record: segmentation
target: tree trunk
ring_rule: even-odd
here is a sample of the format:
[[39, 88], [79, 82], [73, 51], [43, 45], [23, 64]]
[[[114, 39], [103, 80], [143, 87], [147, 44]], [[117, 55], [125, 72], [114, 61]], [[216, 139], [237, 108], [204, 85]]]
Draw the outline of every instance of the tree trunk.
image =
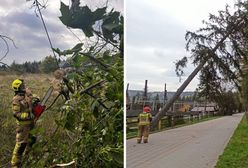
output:
[[[188, 85], [191, 81], [196, 75], [203, 67], [207, 61], [208, 60], [201, 62], [195, 69], [188, 77], [173, 96], [166, 104], [162, 109], [162, 110], [157, 113], [152, 122], [152, 128], [154, 128], [156, 127], [159, 120], [164, 116], [171, 106], [177, 100], [180, 95]], [[216, 51], [226, 39], [229, 35], [236, 31], [239, 31], [242, 26], [246, 24], [241, 22], [245, 19], [243, 17], [242, 19], [238, 21], [236, 25], [235, 25], [231, 28], [229, 30], [226, 34], [216, 45], [211, 51], [212, 52], [216, 52]]]
[[202, 63], [197, 66], [196, 68], [189, 76], [185, 81], [180, 87], [177, 91], [173, 96], [166, 104], [162, 109], [162, 110], [158, 112], [154, 118], [152, 124], [152, 126], [154, 129], [160, 119], [163, 117], [176, 100], [188, 85], [191, 81], [201, 69], [204, 65], [206, 62], [206, 61]]

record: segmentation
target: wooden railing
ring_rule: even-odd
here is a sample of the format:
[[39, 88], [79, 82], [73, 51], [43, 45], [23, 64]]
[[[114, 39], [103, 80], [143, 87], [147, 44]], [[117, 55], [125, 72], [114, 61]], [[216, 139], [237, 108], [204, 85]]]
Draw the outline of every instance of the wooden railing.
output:
[[[167, 112], [166, 116], [165, 116], [159, 120], [156, 131], [157, 130], [159, 130], [164, 129], [169, 127], [173, 127], [177, 125], [184, 124], [201, 120], [202, 118], [206, 118], [210, 116], [213, 116], [217, 113], [215, 112], [207, 112], [204, 114], [200, 112]], [[137, 131], [138, 127], [138, 118], [136, 117], [129, 117], [131, 118], [127, 118], [126, 124], [127, 128], [127, 133]]]

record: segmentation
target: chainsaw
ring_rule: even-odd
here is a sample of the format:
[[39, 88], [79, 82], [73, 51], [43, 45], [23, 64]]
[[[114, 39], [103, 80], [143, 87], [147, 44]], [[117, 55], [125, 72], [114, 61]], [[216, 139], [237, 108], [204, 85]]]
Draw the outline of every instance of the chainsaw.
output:
[[46, 110], [46, 105], [45, 105], [48, 100], [50, 97], [52, 93], [54, 88], [53, 87], [52, 85], [47, 91], [42, 100], [41, 102], [39, 99], [40, 98], [34, 98], [32, 102], [33, 108], [33, 113], [37, 119], [39, 118], [42, 113]]
[[[52, 85], [47, 91], [44, 97], [43, 98], [41, 102], [38, 98], [34, 100], [32, 104], [33, 104], [33, 112], [37, 120], [39, 118], [42, 113], [46, 110], [50, 109], [59, 97], [62, 95], [64, 96], [67, 101], [69, 98], [69, 96], [67, 97], [62, 93], [59, 94], [47, 108], [46, 105], [45, 105], [52, 93], [54, 89]], [[90, 93], [87, 91], [91, 90], [96, 87], [101, 85], [106, 82], [102, 80], [103, 81], [98, 82], [87, 88], [81, 91], [80, 90], [80, 95], [84, 94], [85, 93]], [[70, 86], [70, 88], [68, 87], [70, 92], [73, 93], [74, 93], [74, 91]], [[63, 81], [67, 84], [69, 82], [67, 81]], [[104, 105], [103, 103], [102, 105]]]

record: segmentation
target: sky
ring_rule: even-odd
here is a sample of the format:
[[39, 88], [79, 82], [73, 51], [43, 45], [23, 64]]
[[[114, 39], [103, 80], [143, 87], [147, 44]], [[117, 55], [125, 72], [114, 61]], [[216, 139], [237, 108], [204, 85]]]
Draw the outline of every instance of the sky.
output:
[[[202, 26], [202, 20], [207, 19], [209, 13], [214, 13], [225, 8], [227, 2], [231, 7], [235, 0], [189, 0], [185, 1], [181, 0], [158, 0], [154, 1], [148, 0], [125, 0], [125, 12], [124, 9], [124, 4], [123, 0], [109, 0], [109, 5], [124, 14], [125, 18], [125, 59], [126, 83], [129, 83], [129, 89], [143, 90], [145, 81], [148, 80], [148, 91], [163, 91], [164, 83], [167, 83], [167, 91], [175, 91], [181, 84], [176, 76], [174, 62], [189, 54], [185, 50], [185, 43], [184, 36], [187, 30], [195, 31]], [[14, 61], [18, 63], [22, 63], [26, 61], [39, 61], [52, 54], [43, 26], [39, 17], [35, 15], [34, 9], [30, 8], [32, 4], [33, 0], [27, 2], [23, 0], [1, 0], [0, 11], [0, 34], [7, 36], [14, 40], [17, 47], [15, 49], [9, 40], [10, 51], [7, 56], [2, 62], [10, 64]], [[47, 8], [42, 11], [54, 48], [59, 48], [62, 50], [71, 48], [80, 42], [59, 20], [60, 12], [60, 0], [48, 0]], [[88, 4], [91, 8], [100, 7], [108, 0], [81, 0], [82, 5]], [[194, 91], [199, 81], [195, 78], [185, 90]], [[0, 59], [6, 51], [4, 43], [0, 39]], [[187, 66], [183, 80], [192, 72], [194, 67], [191, 65]], [[72, 29], [72, 31], [79, 36], [83, 42], [85, 37], [81, 31]], [[70, 5], [70, 0], [62, 0], [65, 4]]]
[[[17, 63], [22, 63], [26, 61], [39, 61], [43, 59], [47, 56], [53, 54], [48, 41], [41, 21], [39, 17], [37, 17], [34, 11], [34, 8], [31, 8], [33, 0], [27, 2], [24, 0], [1, 0], [0, 11], [0, 34], [6, 36], [10, 38], [15, 42], [16, 48], [12, 45], [11, 41], [7, 41], [9, 42], [10, 51], [6, 57], [1, 61], [5, 63], [10, 64], [14, 61]], [[43, 17], [45, 21], [52, 43], [54, 48], [58, 48], [61, 50], [63, 50], [71, 48], [80, 42], [66, 27], [59, 19], [61, 15], [59, 8], [60, 8], [60, 0], [53, 0], [48, 0], [46, 9], [42, 10]], [[91, 9], [95, 9], [97, 7], [102, 7], [107, 0], [85, 0], [83, 1], [81, 0], [81, 4], [83, 5], [87, 4]], [[116, 8], [114, 9], [123, 13], [124, 9], [124, 4], [122, 0], [109, 0], [108, 2], [110, 8]], [[5, 54], [6, 48], [4, 42], [0, 39], [0, 58]], [[83, 33], [79, 30], [71, 30], [78, 36], [80, 37], [81, 41], [85, 41], [85, 37]], [[71, 0], [61, 0], [63, 2], [67, 5], [70, 5]], [[39, 0], [41, 3], [47, 0]]]
[[[165, 82], [167, 85], [167, 91], [175, 91], [180, 87], [182, 83], [194, 69], [194, 66], [189, 64], [185, 69], [185, 75], [181, 83], [179, 79], [176, 75], [174, 63], [181, 58], [190, 54], [185, 51], [185, 35], [186, 31], [195, 31], [200, 28], [203, 27], [202, 20], [207, 20], [210, 13], [217, 14], [219, 10], [224, 10], [227, 3], [232, 8], [236, 0], [186, 0], [188, 1], [180, 0], [158, 0], [154, 1], [148, 0], [126, 0], [126, 54], [125, 52], [126, 60], [125, 64], [126, 74], [126, 84], [129, 83], [129, 90], [144, 90], [145, 80], [148, 80], [148, 91], [163, 91]], [[197, 88], [198, 81], [197, 76], [188, 86], [184, 91], [193, 91]]]

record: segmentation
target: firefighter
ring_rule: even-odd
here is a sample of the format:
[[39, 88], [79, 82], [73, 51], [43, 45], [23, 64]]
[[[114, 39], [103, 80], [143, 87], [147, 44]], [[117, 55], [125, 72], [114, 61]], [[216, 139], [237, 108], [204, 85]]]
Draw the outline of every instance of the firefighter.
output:
[[143, 110], [143, 113], [140, 113], [138, 117], [138, 134], [137, 143], [141, 143], [142, 139], [143, 136], [143, 141], [144, 143], [148, 143], [148, 139], [150, 127], [150, 124], [152, 120], [151, 110], [149, 106], [145, 106]]
[[63, 69], [59, 69], [55, 71], [54, 74], [55, 79], [52, 82], [52, 86], [53, 84], [54, 90], [56, 92], [54, 92], [56, 95], [61, 94], [64, 96], [67, 101], [69, 98], [69, 91], [65, 84], [65, 79], [68, 82], [66, 78], [65, 77], [65, 71]]
[[32, 95], [31, 90], [30, 90], [25, 87], [24, 80], [21, 79], [17, 79], [12, 82], [12, 88], [14, 91], [15, 95], [12, 101], [12, 106], [13, 114], [16, 120], [16, 143], [13, 152], [11, 162], [12, 168], [20, 168], [21, 166], [22, 158], [25, 152], [26, 154], [29, 148], [30, 149], [35, 142], [37, 138], [30, 134], [30, 131], [33, 129], [35, 116], [32, 111]]
[[52, 82], [53, 88], [54, 86], [54, 91], [57, 92], [58, 95], [63, 89], [63, 78], [65, 74], [65, 72], [63, 70], [59, 69], [54, 72], [54, 77], [55, 77], [53, 81]]

